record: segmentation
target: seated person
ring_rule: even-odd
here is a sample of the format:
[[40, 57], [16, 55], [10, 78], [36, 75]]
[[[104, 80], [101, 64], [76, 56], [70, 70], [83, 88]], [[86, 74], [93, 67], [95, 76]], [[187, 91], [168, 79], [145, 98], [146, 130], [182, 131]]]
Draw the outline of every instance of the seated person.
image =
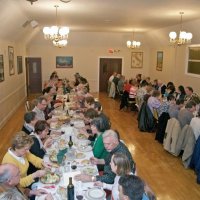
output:
[[106, 130], [107, 130], [111, 128], [111, 123], [109, 119], [103, 112], [102, 105], [99, 103], [101, 102], [95, 101], [94, 106], [95, 109], [98, 113], [98, 117], [102, 118], [103, 122], [106, 127], [105, 126]]
[[135, 101], [135, 100], [137, 93], [138, 87], [137, 82], [134, 78], [131, 82], [131, 87], [129, 93], [129, 100], [131, 101]]
[[169, 94], [167, 97], [167, 101], [161, 101], [161, 104], [160, 107], [157, 109], [158, 115], [159, 118], [162, 114], [163, 113], [168, 113], [169, 108], [171, 104], [174, 105], [175, 103], [175, 97], [173, 95]]
[[18, 167], [20, 171], [20, 186], [23, 187], [27, 187], [32, 184], [35, 180], [37, 178], [44, 176], [46, 172], [45, 170], [39, 170], [32, 174], [28, 175], [27, 174], [29, 163], [30, 161], [35, 167], [40, 168], [45, 167], [49, 168], [49, 167], [48, 163], [44, 163], [42, 159], [36, 156], [29, 152], [29, 150], [33, 144], [33, 140], [31, 136], [21, 131], [16, 134], [12, 141], [12, 143], [11, 148], [9, 148], [7, 153], [3, 156], [2, 164], [7, 163], [13, 164], [14, 165]]
[[185, 101], [186, 103], [190, 101], [194, 101], [197, 105], [198, 104], [200, 103], [200, 97], [195, 93], [194, 92], [192, 87], [189, 86], [185, 88], [185, 93], [186, 93], [185, 97]]
[[148, 186], [146, 186], [142, 180], [142, 179], [137, 176], [133, 175], [126, 175], [122, 177], [120, 177], [119, 182], [119, 200], [155, 200], [156, 198], [155, 196]]
[[196, 117], [192, 118], [191, 123], [190, 121], [190, 125], [194, 133], [195, 137], [196, 141], [197, 140], [200, 134], [200, 107], [199, 109]]
[[[0, 165], [0, 199], [19, 200], [25, 200], [33, 196], [39, 196], [47, 193], [45, 190], [41, 189], [37, 190], [33, 190], [27, 189], [23, 190], [22, 188], [18, 188], [18, 186], [20, 179], [20, 172], [18, 168], [15, 165], [11, 164], [4, 164]], [[50, 193], [45, 198], [45, 200], [53, 200], [53, 198]]]
[[49, 124], [44, 120], [38, 120], [35, 125], [35, 132], [31, 134], [32, 138], [33, 138], [33, 142], [34, 142], [30, 149], [30, 152], [36, 156], [42, 158], [43, 158], [46, 152], [46, 149], [50, 147], [52, 143], [53, 142], [51, 138], [47, 136], [49, 132]]
[[[53, 140], [49, 137], [47, 136], [49, 132], [49, 124], [44, 120], [38, 120], [35, 125], [35, 132], [31, 134], [33, 140], [33, 144], [30, 149], [30, 152], [36, 156], [43, 159], [44, 156], [46, 152], [46, 149], [50, 147], [52, 144]], [[28, 175], [29, 174], [33, 173], [38, 170], [32, 163], [29, 163]]]
[[25, 113], [24, 116], [24, 120], [25, 122], [22, 128], [22, 132], [23, 131], [27, 134], [29, 135], [30, 134], [33, 132], [34, 132], [34, 128], [36, 121], [37, 123], [36, 113], [32, 111]]
[[33, 110], [31, 111], [34, 111], [36, 114], [37, 119], [40, 120], [47, 120], [48, 123], [52, 123], [50, 122], [54, 121], [56, 120], [51, 118], [47, 119], [45, 117], [45, 112], [44, 112], [48, 104], [48, 101], [46, 97], [42, 96], [41, 96], [37, 98], [37, 102]]
[[191, 120], [194, 116], [193, 113], [196, 109], [196, 103], [193, 101], [188, 101], [190, 102], [186, 103], [185, 108], [180, 110], [180, 112], [178, 114], [178, 120], [180, 124], [181, 128], [182, 128], [187, 124], [189, 125], [191, 121]]
[[168, 111], [170, 118], [174, 118], [178, 119], [178, 114], [180, 110], [180, 109], [184, 107], [184, 99], [177, 99], [175, 104], [170, 104]]
[[85, 182], [95, 181], [99, 181], [110, 184], [113, 184], [116, 175], [112, 172], [110, 164], [112, 155], [115, 153], [122, 153], [127, 156], [130, 162], [130, 166], [132, 174], [133, 173], [135, 173], [135, 162], [134, 162], [131, 154], [127, 147], [126, 148], [125, 144], [120, 141], [119, 140], [118, 135], [115, 131], [111, 130], [107, 130], [103, 135], [103, 141], [105, 149], [109, 152], [108, 156], [104, 159], [98, 159], [94, 157], [93, 157], [90, 159], [93, 164], [100, 165], [104, 165], [104, 169], [103, 174], [102, 176], [98, 175], [97, 176], [83, 175], [85, 174], [76, 175], [75, 178], [77, 180]]
[[179, 98], [179, 100], [183, 99], [184, 100], [186, 95], [184, 87], [181, 85], [179, 86], [178, 87], [178, 88], [176, 92], [175, 91], [176, 100], [178, 100]]
[[104, 188], [104, 189], [111, 190], [112, 192], [112, 200], [118, 200], [119, 193], [118, 190], [118, 182], [121, 176], [125, 176], [126, 175], [131, 174], [130, 165], [130, 163], [128, 159], [125, 154], [119, 153], [114, 153], [111, 159], [110, 166], [111, 164], [112, 173], [113, 171], [116, 175], [115, 179], [113, 184], [108, 184], [100, 182], [101, 181], [95, 182], [96, 187], [97, 186], [100, 186]]
[[151, 111], [154, 116], [154, 109], [158, 110], [157, 109], [161, 106], [161, 100], [160, 102], [161, 98], [161, 92], [157, 90], [154, 90], [152, 94], [153, 95], [148, 98], [147, 104]]
[[18, 188], [18, 186], [20, 179], [20, 173], [19, 168], [12, 164], [4, 164], [0, 165], [0, 199], [5, 200], [26, 200], [31, 197], [34, 196], [39, 196], [45, 194], [47, 194], [46, 196], [44, 200], [53, 200], [53, 198], [51, 194], [49, 194], [48, 195], [46, 190], [40, 189], [33, 190], [27, 189], [23, 190], [22, 188]]

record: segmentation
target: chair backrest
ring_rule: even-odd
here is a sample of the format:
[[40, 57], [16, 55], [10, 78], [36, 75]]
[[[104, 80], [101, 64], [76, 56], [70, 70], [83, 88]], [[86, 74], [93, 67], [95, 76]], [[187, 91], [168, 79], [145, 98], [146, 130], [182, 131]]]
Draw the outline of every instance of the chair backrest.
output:
[[188, 168], [192, 157], [196, 141], [194, 133], [191, 127], [191, 126], [188, 125], [182, 145], [182, 149], [184, 150], [182, 157], [182, 161], [185, 168]]
[[25, 102], [25, 108], [26, 112], [30, 111], [30, 104], [28, 100]]
[[171, 118], [170, 120], [169, 118], [166, 129], [165, 133], [166, 132], [163, 144], [164, 149], [171, 153], [171, 154], [175, 155], [175, 150], [178, 138], [180, 134], [181, 130], [180, 124], [178, 120], [174, 118]]

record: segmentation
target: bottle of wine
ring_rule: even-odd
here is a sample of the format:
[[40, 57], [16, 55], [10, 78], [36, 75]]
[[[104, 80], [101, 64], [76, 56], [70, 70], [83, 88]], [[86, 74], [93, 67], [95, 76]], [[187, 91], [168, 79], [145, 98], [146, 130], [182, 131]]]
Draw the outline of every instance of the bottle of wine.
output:
[[74, 186], [72, 182], [72, 177], [69, 177], [69, 183], [67, 187], [67, 192], [68, 200], [74, 200]]
[[69, 92], [67, 95], [67, 102], [70, 102], [69, 96]]
[[65, 99], [63, 99], [63, 110], [65, 110]]
[[69, 137], [69, 142], [68, 143], [70, 149], [73, 145], [72, 136]]

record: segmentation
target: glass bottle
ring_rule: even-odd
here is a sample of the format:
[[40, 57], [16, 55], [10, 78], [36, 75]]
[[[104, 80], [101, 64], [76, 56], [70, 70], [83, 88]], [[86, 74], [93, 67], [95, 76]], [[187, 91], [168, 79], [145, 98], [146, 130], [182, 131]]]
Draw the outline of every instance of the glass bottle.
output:
[[67, 187], [67, 192], [68, 200], [74, 200], [74, 186], [72, 182], [72, 177], [69, 177], [69, 183]]
[[65, 109], [65, 97], [63, 100], [63, 112]]
[[72, 136], [69, 136], [69, 142], [68, 143], [70, 149], [73, 145]]
[[67, 95], [67, 102], [70, 102], [69, 96], [69, 92]]

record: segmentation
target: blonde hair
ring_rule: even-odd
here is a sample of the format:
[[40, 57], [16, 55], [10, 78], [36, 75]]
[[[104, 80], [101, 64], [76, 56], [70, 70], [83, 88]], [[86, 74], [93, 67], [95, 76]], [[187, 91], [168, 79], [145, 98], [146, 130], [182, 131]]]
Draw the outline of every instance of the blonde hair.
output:
[[113, 163], [117, 166], [117, 169], [116, 174], [120, 176], [124, 176], [125, 175], [130, 174], [131, 170], [130, 164], [129, 160], [125, 154], [119, 153], [114, 153], [112, 159], [113, 159]]
[[17, 132], [14, 138], [13, 138], [11, 146], [13, 150], [18, 149], [20, 149], [28, 145], [32, 146], [34, 142], [31, 136], [26, 134], [25, 132], [21, 131], [19, 132]]

